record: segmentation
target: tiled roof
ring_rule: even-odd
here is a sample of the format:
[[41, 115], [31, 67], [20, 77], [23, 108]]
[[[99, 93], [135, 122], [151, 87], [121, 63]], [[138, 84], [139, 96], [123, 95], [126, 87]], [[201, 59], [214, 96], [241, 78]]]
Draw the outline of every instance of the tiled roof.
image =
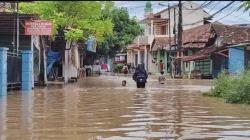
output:
[[[209, 24], [205, 24], [207, 25], [202, 25], [191, 29], [185, 30], [183, 31], [182, 38], [183, 48], [203, 48], [206, 46], [206, 42], [207, 44], [209, 38], [212, 37], [210, 31], [211, 33], [211, 25]], [[169, 47], [169, 37], [155, 37], [155, 45], [162, 47], [170, 48]], [[171, 37], [171, 45], [174, 45], [174, 37]]]
[[197, 26], [197, 27], [186, 30], [184, 30], [182, 35], [183, 39], [183, 44], [190, 43], [204, 43], [208, 42], [209, 37], [210, 39], [211, 33], [211, 24], [204, 24], [206, 25]]
[[250, 41], [250, 28], [248, 27], [244, 27], [225, 25], [216, 24], [212, 24], [212, 26], [217, 35], [222, 39], [222, 43], [225, 44], [236, 44], [248, 41]]
[[[216, 36], [220, 38], [222, 46], [227, 45], [233, 45], [241, 43], [250, 41], [250, 28], [248, 27], [230, 26], [232, 25], [215, 24], [212, 23], [203, 25], [190, 29], [186, 30], [183, 31], [182, 38], [183, 48], [204, 48], [211, 45], [211, 43], [216, 43], [214, 42], [210, 42], [209, 40], [214, 38], [214, 40]], [[156, 50], [159, 48], [169, 48], [169, 37], [155, 37], [153, 49], [151, 50]], [[174, 41], [174, 37], [171, 37], [171, 45], [175, 45]]]

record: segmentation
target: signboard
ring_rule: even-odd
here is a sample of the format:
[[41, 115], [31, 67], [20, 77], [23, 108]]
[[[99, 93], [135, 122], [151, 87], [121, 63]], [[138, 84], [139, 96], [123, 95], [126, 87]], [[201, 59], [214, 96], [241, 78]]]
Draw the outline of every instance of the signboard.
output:
[[96, 45], [97, 47], [96, 40], [93, 38], [92, 38], [88, 40], [87, 43], [87, 51], [96, 52]]
[[39, 20], [34, 20], [32, 21], [25, 21], [25, 35], [52, 35], [52, 23], [51, 21]]

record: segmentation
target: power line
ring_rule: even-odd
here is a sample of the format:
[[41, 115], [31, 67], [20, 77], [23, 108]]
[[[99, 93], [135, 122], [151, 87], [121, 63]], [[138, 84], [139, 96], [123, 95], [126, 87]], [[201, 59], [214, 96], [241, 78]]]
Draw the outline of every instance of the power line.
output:
[[[225, 18], [229, 16], [230, 15], [231, 15], [235, 12], [239, 10], [238, 5], [235, 9], [235, 10], [232, 11], [228, 14], [219, 19], [213, 22], [216, 22]], [[239, 3], [238, 2], [238, 4], [239, 4]]]
[[183, 5], [184, 8], [188, 10], [194, 10], [190, 12], [187, 14], [189, 15], [193, 13], [195, 13], [199, 10], [204, 10], [204, 8], [212, 4], [213, 2], [214, 1], [210, 1], [209, 3], [203, 6], [199, 6], [200, 8], [191, 9], [186, 7]]
[[[208, 17], [206, 18], [209, 19], [213, 17], [217, 14], [221, 12], [228, 7], [234, 3], [234, 1], [231, 2], [216, 12]], [[197, 21], [196, 22], [183, 25], [184, 26], [193, 25], [204, 21], [204, 19]]]
[[225, 9], [234, 3], [236, 1], [233, 1], [231, 2], [221, 9], [216, 12], [209, 17], [212, 17], [214, 16]]
[[220, 1], [218, 1], [218, 2], [214, 4], [214, 6], [210, 9], [209, 9], [208, 13], [209, 13], [213, 10], [219, 5]]
[[193, 9], [192, 7], [191, 9], [184, 6], [182, 7], [185, 8], [187, 10], [199, 10], [211, 4], [213, 1], [209, 1], [207, 4], [207, 1], [203, 3], [198, 7]]

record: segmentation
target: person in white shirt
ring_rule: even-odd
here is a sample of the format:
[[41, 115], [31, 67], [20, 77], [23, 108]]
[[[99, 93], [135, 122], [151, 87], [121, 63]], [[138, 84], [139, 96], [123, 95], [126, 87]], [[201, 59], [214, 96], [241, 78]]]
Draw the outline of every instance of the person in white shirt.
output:
[[159, 76], [158, 80], [160, 84], [164, 84], [166, 80], [165, 76], [163, 75], [164, 73], [165, 72], [161, 71], [161, 75]]

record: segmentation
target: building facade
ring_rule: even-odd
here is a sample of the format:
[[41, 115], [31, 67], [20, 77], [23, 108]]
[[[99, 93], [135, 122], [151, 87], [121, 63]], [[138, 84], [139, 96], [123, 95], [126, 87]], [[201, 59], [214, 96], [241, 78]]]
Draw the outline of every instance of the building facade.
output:
[[[144, 63], [146, 70], [150, 73], [160, 73], [159, 64], [161, 60], [164, 64], [164, 73], [166, 74], [170, 72], [171, 62], [170, 58], [171, 60], [170, 51], [174, 49], [170, 50], [170, 46], [173, 46], [169, 43], [175, 44], [176, 39], [168, 40], [175, 36], [177, 32], [178, 18], [178, 5], [174, 5], [157, 13], [153, 14], [150, 2], [147, 2], [145, 10], [145, 18], [139, 22], [144, 25], [144, 35], [137, 37], [132, 44], [128, 45], [127, 52], [128, 59], [126, 63], [131, 63], [135, 66], [140, 63]], [[187, 2], [182, 3], [183, 26], [183, 30], [191, 29], [191, 28], [208, 23], [205, 19], [210, 15], [202, 9], [199, 9], [199, 5], [193, 2]]]

